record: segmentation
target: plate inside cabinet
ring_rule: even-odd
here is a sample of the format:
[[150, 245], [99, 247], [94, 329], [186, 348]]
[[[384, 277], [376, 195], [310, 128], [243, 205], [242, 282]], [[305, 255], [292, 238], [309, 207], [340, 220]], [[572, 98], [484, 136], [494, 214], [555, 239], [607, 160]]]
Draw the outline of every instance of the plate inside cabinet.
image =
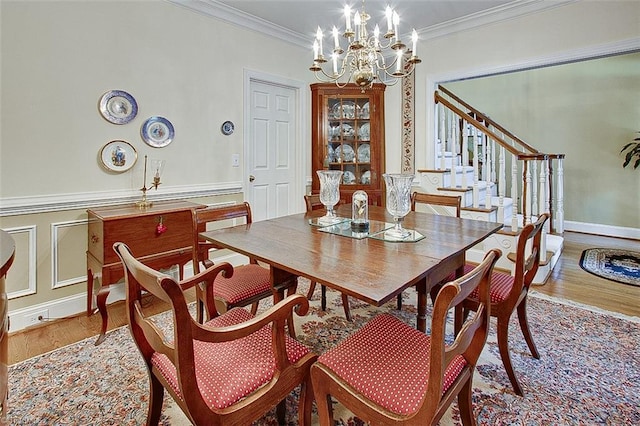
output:
[[123, 172], [129, 170], [137, 162], [137, 152], [133, 146], [127, 142], [122, 140], [113, 140], [104, 145], [100, 153], [100, 158], [103, 166], [110, 171], [119, 172]]
[[364, 162], [362, 163], [370, 162], [370, 145], [368, 144], [363, 144], [358, 147], [357, 154], [357, 158], [359, 162]]
[[343, 184], [355, 184], [356, 182], [356, 178], [353, 172], [349, 171], [345, 171], [343, 174]]
[[337, 147], [334, 152], [334, 155], [337, 162], [353, 162], [355, 158], [355, 153], [353, 149], [350, 145], [345, 144]]
[[369, 140], [370, 138], [370, 125], [369, 123], [365, 123], [360, 126], [360, 127], [358, 131], [358, 136], [360, 140]]
[[137, 104], [134, 98], [127, 92], [119, 90], [113, 90], [105, 93], [101, 98], [99, 104], [100, 114], [108, 121], [115, 124], [126, 124], [136, 117], [138, 110]]
[[174, 134], [174, 126], [166, 118], [157, 116], [152, 116], [143, 123], [141, 130], [141, 134], [144, 141], [146, 143], [150, 146], [158, 148], [167, 146], [173, 140]]

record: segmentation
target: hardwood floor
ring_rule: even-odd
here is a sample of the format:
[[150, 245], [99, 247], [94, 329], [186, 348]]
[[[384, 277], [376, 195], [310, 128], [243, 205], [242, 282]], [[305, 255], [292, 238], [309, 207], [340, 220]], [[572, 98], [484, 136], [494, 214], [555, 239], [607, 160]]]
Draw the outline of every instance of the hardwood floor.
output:
[[[582, 270], [578, 263], [583, 250], [596, 247], [611, 248], [624, 248], [639, 251], [640, 241], [566, 232], [562, 256], [548, 280], [544, 285], [532, 287], [534, 291], [557, 297], [632, 316], [640, 316], [640, 287], [617, 283], [597, 277]], [[101, 323], [98, 313], [88, 317], [84, 313], [70, 318], [57, 320], [45, 325], [25, 330], [9, 335], [9, 365], [20, 361], [99, 334]], [[109, 305], [109, 330], [125, 325], [127, 321], [124, 301]], [[151, 309], [159, 313], [169, 308], [166, 304], [150, 297], [146, 301]], [[194, 300], [193, 294], [188, 294], [188, 300]]]

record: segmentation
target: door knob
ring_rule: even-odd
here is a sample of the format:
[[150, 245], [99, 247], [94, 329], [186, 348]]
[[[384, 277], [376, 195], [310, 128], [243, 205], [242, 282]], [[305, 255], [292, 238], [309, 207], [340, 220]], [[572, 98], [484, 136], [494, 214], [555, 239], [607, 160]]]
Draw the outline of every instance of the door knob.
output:
[[252, 182], [255, 180], [255, 176], [251, 175], [249, 177], [249, 181]]

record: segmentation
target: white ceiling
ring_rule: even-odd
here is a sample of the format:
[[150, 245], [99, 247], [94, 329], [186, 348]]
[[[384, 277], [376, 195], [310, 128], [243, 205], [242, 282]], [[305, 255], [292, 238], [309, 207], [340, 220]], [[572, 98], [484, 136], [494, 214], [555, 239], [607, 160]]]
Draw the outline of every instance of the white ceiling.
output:
[[[327, 34], [334, 25], [343, 32], [345, 23], [343, 11], [346, 4], [358, 10], [362, 9], [363, 2], [358, 0], [174, 0], [167, 0], [173, 3], [204, 14], [222, 19], [228, 22], [268, 34], [299, 45], [307, 47], [311, 45], [318, 26]], [[383, 32], [387, 29], [384, 11], [387, 5], [391, 6], [400, 16], [399, 32], [404, 38], [414, 27], [423, 40], [532, 12], [576, 0], [375, 0], [367, 0], [365, 4], [367, 13], [371, 16], [371, 29], [377, 22]]]

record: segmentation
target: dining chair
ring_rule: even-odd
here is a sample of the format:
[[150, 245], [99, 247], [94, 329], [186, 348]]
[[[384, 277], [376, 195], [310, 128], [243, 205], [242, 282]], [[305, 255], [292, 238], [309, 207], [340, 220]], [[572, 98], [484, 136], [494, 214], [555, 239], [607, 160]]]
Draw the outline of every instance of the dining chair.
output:
[[[540, 250], [544, 224], [550, 216], [546, 213], [539, 216], [536, 222], [527, 225], [521, 230], [517, 240], [515, 258], [509, 253], [508, 257], [515, 261], [515, 269], [513, 274], [497, 271], [493, 272], [491, 278], [490, 296], [491, 304], [491, 316], [497, 317], [497, 341], [502, 361], [515, 393], [521, 396], [525, 394], [517, 378], [511, 361], [508, 341], [510, 319], [514, 311], [517, 311], [520, 328], [533, 358], [539, 359], [540, 355], [534, 341], [529, 327], [527, 315], [527, 298], [529, 288], [537, 272], [540, 261]], [[465, 301], [456, 308], [455, 322], [456, 329], [460, 329], [462, 322], [470, 311], [475, 311], [481, 304], [477, 293], [472, 293]], [[471, 265], [465, 265], [465, 271], [473, 267]]]
[[461, 211], [461, 196], [457, 196], [438, 194], [431, 194], [427, 193], [413, 192], [411, 196], [411, 211], [423, 211], [428, 213], [460, 217]]
[[[304, 197], [307, 213], [317, 210], [323, 209], [324, 205], [321, 203], [319, 194], [306, 194]], [[342, 302], [345, 316], [348, 321], [351, 321], [350, 309], [348, 296], [342, 292]], [[322, 311], [326, 311], [326, 286], [321, 284], [321, 307]], [[307, 298], [311, 299], [315, 291], [316, 285], [316, 281], [311, 281], [309, 289], [307, 293]]]
[[[472, 382], [476, 363], [486, 342], [490, 318], [489, 305], [489, 278], [496, 261], [501, 255], [500, 249], [491, 249], [485, 256], [483, 261], [469, 273], [443, 286], [438, 295], [433, 309], [430, 335], [419, 331], [390, 314], [380, 314], [336, 346], [321, 355], [311, 369], [311, 378], [317, 405], [320, 426], [333, 426], [332, 398], [334, 398], [361, 420], [370, 424], [419, 425], [436, 424], [456, 396], [463, 425], [475, 425], [472, 407]], [[470, 317], [452, 342], [446, 342], [454, 337], [446, 329], [447, 311], [467, 297], [474, 291], [478, 292], [480, 302], [476, 314]]]
[[[271, 286], [269, 269], [262, 266], [254, 259], [249, 259], [249, 264], [235, 266], [233, 276], [219, 275], [213, 285], [207, 287], [202, 284], [196, 286], [196, 317], [198, 322], [202, 323], [224, 312], [233, 307], [241, 307], [251, 305], [251, 313], [255, 315], [260, 300], [270, 297], [274, 297], [274, 302], [278, 301], [277, 293]], [[220, 248], [212, 243], [201, 238], [199, 233], [207, 229], [207, 225], [212, 225], [218, 228], [224, 227], [224, 222], [239, 225], [252, 223], [252, 215], [249, 203], [245, 202], [239, 204], [220, 206], [214, 206], [192, 210], [193, 250], [192, 260], [194, 274], [198, 274], [202, 270], [215, 264], [211, 259], [211, 254]]]
[[[193, 425], [251, 424], [274, 407], [280, 424], [284, 424], [286, 398], [296, 387], [301, 386], [298, 419], [301, 425], [309, 425], [313, 396], [310, 387], [309, 368], [318, 357], [299, 342], [285, 334], [284, 327], [294, 310], [299, 316], [308, 313], [308, 302], [303, 295], [291, 295], [256, 317], [244, 308], [234, 308], [202, 325], [195, 321], [189, 309], [183, 292], [204, 282], [211, 284], [223, 273], [230, 275], [235, 271], [231, 264], [225, 262], [209, 267], [196, 275], [178, 282], [171, 277], [146, 266], [137, 260], [125, 244], [117, 241], [113, 247], [121, 260], [125, 271], [126, 301], [129, 329], [146, 365], [150, 381], [149, 403], [146, 425], [157, 425], [160, 419], [165, 388]], [[171, 329], [165, 333], [156, 321], [147, 315], [142, 300], [143, 290], [171, 305]]]
[[[411, 210], [424, 212], [432, 214], [448, 215], [451, 216], [460, 217], [461, 209], [461, 196], [456, 196], [437, 194], [422, 193], [417, 191], [412, 193], [411, 198]], [[397, 296], [397, 309], [402, 310], [402, 293]], [[435, 300], [434, 296], [431, 300]]]

